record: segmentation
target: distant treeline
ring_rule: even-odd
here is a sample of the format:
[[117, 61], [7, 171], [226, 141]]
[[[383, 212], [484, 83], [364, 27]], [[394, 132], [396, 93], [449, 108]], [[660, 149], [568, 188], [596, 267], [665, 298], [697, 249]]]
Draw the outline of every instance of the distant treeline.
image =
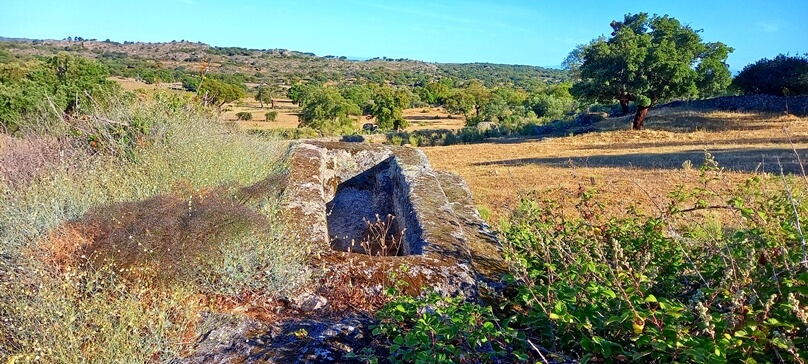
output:
[[109, 68], [112, 75], [139, 79], [147, 83], [164, 82], [180, 82], [191, 86], [190, 78], [198, 78], [203, 70], [222, 80], [259, 83], [292, 85], [300, 81], [324, 83], [330, 81], [349, 81], [386, 82], [400, 86], [413, 86], [422, 85], [432, 80], [447, 78], [460, 82], [475, 79], [482, 81], [488, 87], [505, 85], [529, 89], [533, 89], [547, 83], [556, 83], [570, 79], [566, 71], [532, 66], [479, 63], [459, 64], [443, 64], [383, 57], [359, 61], [334, 56], [318, 57], [314, 53], [299, 52], [282, 49], [252, 49], [240, 47], [212, 47], [204, 44], [187, 42], [149, 43], [98, 41], [75, 37], [59, 41], [5, 40], [0, 47], [19, 59], [51, 56], [61, 51], [96, 59]]

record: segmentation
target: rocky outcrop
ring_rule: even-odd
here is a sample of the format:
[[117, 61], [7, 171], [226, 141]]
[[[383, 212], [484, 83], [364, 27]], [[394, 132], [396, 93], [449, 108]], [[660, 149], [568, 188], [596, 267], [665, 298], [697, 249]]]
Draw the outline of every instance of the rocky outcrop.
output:
[[[461, 177], [453, 173], [434, 171], [423, 153], [413, 148], [377, 146], [359, 143], [308, 141], [293, 145], [289, 157], [289, 170], [285, 177], [283, 218], [296, 234], [299, 244], [294, 249], [308, 249], [318, 278], [309, 290], [290, 300], [286, 318], [268, 323], [244, 317], [222, 320], [214, 316], [204, 319], [202, 332], [192, 353], [173, 363], [339, 363], [362, 362], [347, 356], [367, 348], [384, 351], [375, 347], [369, 330], [374, 319], [357, 309], [357, 305], [373, 306], [383, 302], [384, 288], [395, 287], [402, 293], [417, 295], [426, 291], [481, 300], [499, 292], [498, 282], [507, 269], [500, 255], [500, 245], [476, 210], [467, 186]], [[399, 243], [391, 248], [382, 249], [367, 242], [373, 235], [369, 224], [385, 223], [384, 242]]]
[[[295, 145], [290, 158], [290, 186], [287, 192], [287, 220], [299, 230], [301, 245], [312, 246], [316, 254], [333, 272], [350, 270], [366, 278], [369, 292], [377, 292], [388, 280], [387, 274], [403, 266], [407, 272], [397, 276], [413, 289], [425, 288], [449, 295], [462, 295], [472, 299], [477, 297], [477, 281], [484, 276], [495, 282], [505, 270], [499, 251], [499, 245], [477, 213], [467, 187], [460, 177], [444, 172], [434, 171], [423, 153], [413, 148], [376, 146], [365, 144], [330, 142], [306, 142]], [[368, 223], [387, 222], [387, 216], [393, 216], [388, 233], [399, 246], [383, 254], [371, 247], [369, 255], [362, 243], [368, 233]]]

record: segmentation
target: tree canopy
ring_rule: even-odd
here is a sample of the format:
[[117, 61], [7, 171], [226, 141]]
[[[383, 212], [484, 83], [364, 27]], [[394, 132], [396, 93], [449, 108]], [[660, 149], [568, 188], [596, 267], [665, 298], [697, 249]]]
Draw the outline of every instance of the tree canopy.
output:
[[808, 57], [788, 56], [782, 54], [770, 60], [765, 58], [747, 66], [733, 79], [733, 85], [746, 94], [766, 94], [782, 96], [787, 95], [808, 95]]
[[273, 110], [275, 106], [273, 98], [274, 97], [274, 93], [271, 87], [263, 84], [258, 86], [257, 92], [255, 96], [255, 100], [259, 102], [262, 109], [265, 103], [270, 104]]
[[215, 105], [217, 108], [221, 108], [225, 103], [234, 101], [245, 96], [246, 92], [242, 86], [213, 79], [206, 78], [201, 84], [198, 91], [200, 95], [202, 95], [204, 102], [207, 104]]
[[388, 85], [383, 85], [376, 88], [373, 93], [373, 101], [370, 107], [370, 114], [376, 118], [376, 122], [379, 128], [383, 130], [399, 130], [407, 127], [407, 123], [403, 116], [403, 109], [409, 105], [410, 101], [407, 92], [402, 89], [394, 89]]
[[357, 105], [350, 101], [345, 99], [336, 88], [329, 86], [316, 87], [315, 85], [305, 89], [305, 93], [301, 94], [300, 100], [302, 108], [300, 118], [300, 127], [310, 127], [319, 130], [329, 132], [350, 128], [354, 121], [348, 115], [359, 115], [361, 111]]
[[61, 52], [42, 61], [14, 62], [0, 64], [0, 124], [6, 129], [13, 129], [17, 119], [26, 114], [48, 104], [67, 114], [72, 114], [80, 109], [92, 107], [94, 98], [96, 102], [108, 92], [116, 92], [119, 88], [116, 83], [107, 79], [109, 71], [106, 67], [92, 60]]
[[710, 96], [723, 92], [732, 80], [726, 61], [728, 54], [734, 50], [721, 42], [703, 43], [698, 30], [682, 24], [675, 18], [667, 16], [650, 16], [646, 13], [627, 14], [622, 21], [614, 21], [610, 24], [613, 30], [610, 38], [599, 38], [584, 46], [582, 52], [583, 61], [578, 69], [580, 81], [573, 86], [571, 93], [581, 99], [606, 103], [616, 100], [620, 102], [624, 113], [628, 113], [629, 101], [637, 104], [637, 110], [632, 127], [641, 130], [648, 109], [663, 101], [686, 97]]

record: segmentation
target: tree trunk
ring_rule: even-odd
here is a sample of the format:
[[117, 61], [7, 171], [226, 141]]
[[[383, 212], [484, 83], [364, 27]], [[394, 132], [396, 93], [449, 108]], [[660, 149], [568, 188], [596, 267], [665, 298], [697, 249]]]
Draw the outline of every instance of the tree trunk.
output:
[[275, 109], [275, 104], [274, 99], [270, 99], [271, 107], [271, 109]]
[[645, 118], [649, 108], [647, 107], [638, 107], [633, 122], [632, 129], [635, 130], [642, 130], [644, 121]]
[[622, 115], [626, 115], [630, 112], [629, 107], [629, 100], [625, 98], [619, 100], [622, 111]]

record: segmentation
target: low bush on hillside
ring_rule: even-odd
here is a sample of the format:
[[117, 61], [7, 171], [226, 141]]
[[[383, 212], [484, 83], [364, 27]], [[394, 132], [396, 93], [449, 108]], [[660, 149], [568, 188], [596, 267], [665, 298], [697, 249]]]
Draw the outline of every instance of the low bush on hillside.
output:
[[[289, 236], [278, 219], [277, 190], [262, 187], [267, 180], [278, 181], [285, 168], [279, 157], [287, 146], [250, 137], [219, 125], [210, 111], [180, 97], [158, 94], [154, 100], [110, 100], [111, 107], [76, 119], [85, 121], [58, 132], [83, 154], [70, 165], [54, 165], [45, 173], [12, 186], [0, 179], [0, 323], [0, 356], [19, 362], [146, 362], [167, 360], [190, 348], [197, 334], [196, 325], [202, 312], [216, 309], [224, 303], [257, 302], [290, 293], [306, 281], [307, 273], [300, 250], [287, 250]], [[23, 119], [31, 125], [41, 120]]]
[[276, 120], [278, 113], [277, 111], [271, 111], [266, 113], [265, 114], [265, 120], [269, 122], [272, 121], [276, 121]]
[[253, 116], [251, 112], [240, 112], [236, 113], [237, 120], [248, 121], [252, 120]]
[[280, 128], [274, 129], [252, 130], [247, 131], [249, 134], [259, 136], [273, 140], [277, 139], [288, 140], [315, 138], [319, 137], [320, 135], [317, 130], [306, 127], [301, 128]]
[[[697, 188], [672, 191], [668, 205], [655, 217], [631, 209], [622, 217], [607, 218], [595, 192], [582, 189], [548, 198], [540, 194], [527, 195], [501, 228], [511, 272], [509, 286], [494, 307], [496, 316], [483, 308], [472, 309], [463, 301], [404, 298], [392, 301], [379, 312], [381, 322], [374, 335], [390, 346], [389, 361], [475, 362], [501, 356], [501, 360], [607, 362], [688, 362], [695, 363], [752, 362], [803, 362], [808, 354], [808, 263], [800, 218], [808, 213], [805, 181], [775, 176], [755, 176], [739, 186], [724, 187], [720, 171], [708, 154]], [[468, 333], [482, 335], [477, 339], [466, 339]], [[732, 224], [717, 223], [720, 216]], [[562, 201], [576, 201], [571, 206]]]

